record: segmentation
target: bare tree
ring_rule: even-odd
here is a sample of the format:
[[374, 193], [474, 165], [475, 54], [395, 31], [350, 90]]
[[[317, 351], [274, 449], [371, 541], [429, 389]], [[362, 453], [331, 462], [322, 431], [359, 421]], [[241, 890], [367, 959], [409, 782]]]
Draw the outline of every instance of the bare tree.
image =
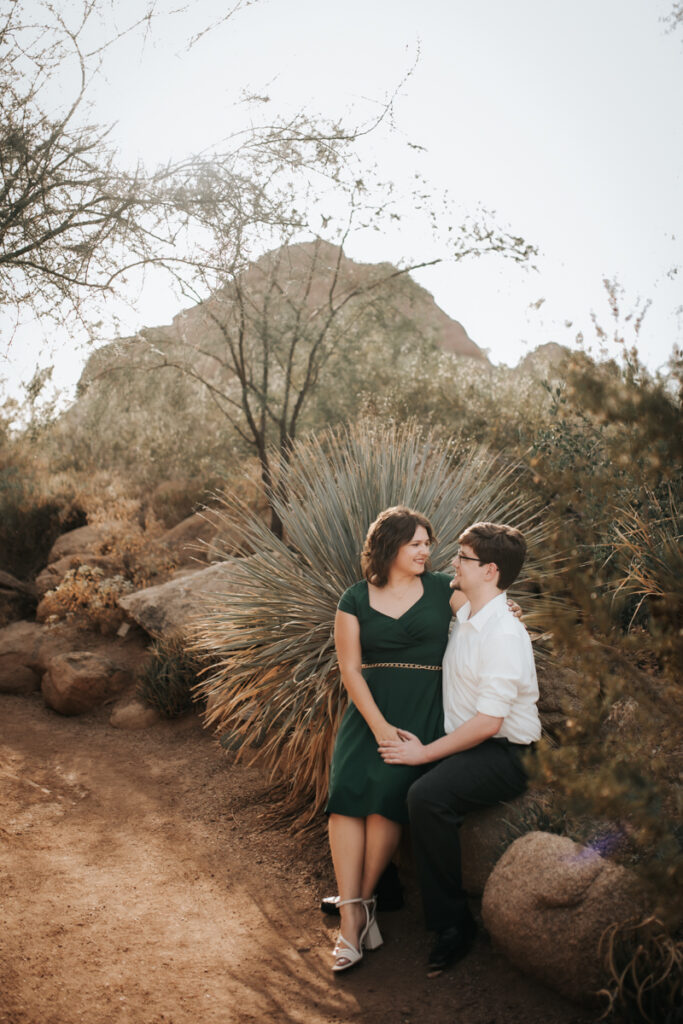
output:
[[[53, 315], [78, 313], [83, 297], [112, 291], [129, 270], [171, 255], [179, 235], [188, 225], [190, 207], [194, 204], [194, 217], [207, 199], [205, 176], [206, 156], [148, 172], [142, 167], [120, 168], [110, 140], [110, 129], [89, 121], [88, 95], [106, 53], [125, 34], [146, 32], [157, 15], [186, 12], [188, 4], [162, 9], [162, 0], [145, 0], [136, 19], [123, 28], [92, 44], [93, 25], [106, 7], [102, 0], [75, 0], [74, 4], [26, 3], [21, 0], [3, 0], [0, 9], [0, 306], [5, 314], [25, 311]], [[224, 210], [235, 197], [228, 186], [232, 180], [231, 168], [223, 162]], [[220, 17], [220, 23], [254, 0], [240, 0]], [[189, 166], [196, 195], [179, 200], [187, 186]], [[210, 204], [215, 212], [217, 193], [214, 187]], [[173, 216], [167, 199], [174, 195]], [[192, 42], [215, 25], [197, 33]]]
[[[418, 181], [407, 202], [439, 226], [447, 243], [436, 256], [382, 269], [361, 281], [346, 272], [342, 250], [353, 234], [403, 217], [402, 204], [392, 183], [377, 182], [355, 146], [391, 110], [391, 98], [373, 122], [352, 128], [299, 113], [289, 120], [249, 127], [214, 150], [148, 172], [145, 168], [120, 169], [106, 130], [85, 120], [86, 96], [108, 42], [90, 50], [84, 46], [88, 27], [104, 0], [72, 0], [73, 22], [48, 0], [38, 4], [43, 21], [27, 20], [23, 0], [6, 0], [0, 28], [0, 172], [0, 305], [39, 312], [79, 314], [83, 295], [112, 292], [131, 275], [152, 265], [169, 271], [182, 294], [198, 305], [199, 315], [178, 320], [178, 333], [162, 350], [149, 345], [143, 364], [152, 369], [174, 368], [202, 383], [227, 420], [257, 454], [267, 493], [282, 487], [269, 450], [274, 443], [278, 460], [286, 461], [304, 411], [333, 352], [346, 343], [409, 270], [451, 258], [497, 252], [516, 260], [527, 260], [533, 250], [522, 239], [496, 229], [487, 215], [454, 229], [449, 214], [437, 216], [431, 193]], [[45, 92], [60, 82], [63, 68], [69, 60], [77, 70], [79, 83], [74, 96], [56, 113]], [[283, 254], [305, 241], [308, 263], [293, 275]], [[159, 0], [147, 0], [148, 5], [127, 31], [143, 28], [157, 15]], [[240, 0], [220, 21], [251, 1]]]
[[[390, 331], [411, 320], [411, 312], [402, 283], [409, 272], [441, 261], [442, 256], [401, 265], [362, 266], [344, 257], [344, 247], [355, 232], [397, 216], [402, 200], [389, 201], [393, 187], [386, 183], [367, 184], [346, 141], [339, 134], [320, 151], [320, 136], [304, 133], [302, 124], [272, 137], [266, 150], [254, 145], [241, 149], [243, 193], [238, 207], [244, 216], [225, 222], [217, 209], [203, 254], [194, 249], [192, 260], [174, 269], [186, 294], [197, 303], [175, 318], [172, 330], [144, 332], [120, 351], [119, 372], [175, 370], [201, 385], [237, 434], [258, 457], [265, 493], [282, 497], [283, 472], [306, 410], [332, 361], [358, 350], [358, 337], [373, 335], [377, 324], [394, 316]], [[494, 251], [517, 261], [527, 260], [534, 251], [524, 240], [495, 229], [487, 217], [464, 224], [454, 233], [446, 229], [453, 260]], [[431, 197], [424, 192], [412, 198], [432, 216]], [[117, 373], [117, 360], [109, 361], [92, 379]], [[312, 218], [320, 214], [329, 241], [311, 228]], [[280, 519], [272, 506], [272, 531], [281, 533]], [[280, 243], [264, 255], [256, 256], [268, 240]], [[426, 332], [412, 321], [412, 334], [417, 340]], [[319, 213], [329, 205], [337, 211], [337, 218]], [[376, 332], [386, 344], [387, 330]]]

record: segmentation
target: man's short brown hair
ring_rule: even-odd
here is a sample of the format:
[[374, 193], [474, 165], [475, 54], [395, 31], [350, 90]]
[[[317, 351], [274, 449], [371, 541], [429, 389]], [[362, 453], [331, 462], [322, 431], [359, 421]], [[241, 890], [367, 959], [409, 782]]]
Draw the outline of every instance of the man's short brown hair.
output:
[[517, 529], [508, 525], [485, 522], [479, 522], [471, 526], [458, 537], [460, 545], [466, 544], [471, 548], [482, 563], [495, 563], [499, 571], [498, 588], [505, 591], [518, 577], [525, 559], [527, 547], [523, 534]]

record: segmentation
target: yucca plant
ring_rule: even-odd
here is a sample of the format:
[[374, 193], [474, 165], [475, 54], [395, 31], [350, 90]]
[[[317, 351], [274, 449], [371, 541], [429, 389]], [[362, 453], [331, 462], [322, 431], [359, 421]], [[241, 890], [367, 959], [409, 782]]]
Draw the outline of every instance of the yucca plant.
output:
[[[527, 579], [536, 577], [543, 565], [537, 552], [544, 532], [532, 500], [520, 498], [519, 468], [500, 461], [485, 448], [438, 441], [415, 425], [380, 427], [372, 422], [295, 443], [284, 476], [286, 498], [272, 497], [284, 527], [284, 540], [277, 540], [260, 518], [248, 512], [236, 499], [224, 494], [218, 515], [243, 524], [246, 557], [229, 557], [229, 591], [215, 597], [197, 627], [195, 648], [214, 663], [197, 687], [207, 700], [206, 724], [216, 726], [226, 745], [243, 753], [256, 745], [282, 783], [282, 812], [303, 828], [323, 806], [334, 735], [346, 702], [333, 644], [333, 623], [339, 595], [360, 577], [360, 553], [367, 528], [383, 508], [403, 503], [429, 516], [439, 540], [432, 559], [434, 569], [446, 569], [457, 548], [457, 537], [465, 527], [480, 519], [508, 522], [525, 530], [532, 554], [525, 571]], [[523, 602], [524, 580], [517, 589]]]
[[193, 689], [204, 663], [188, 647], [186, 638], [178, 634], [173, 634], [165, 638], [155, 641], [150, 650], [152, 656], [146, 665], [139, 680], [137, 694], [144, 702], [154, 707], [166, 718], [176, 718], [190, 710], [193, 705]]
[[615, 585], [615, 592], [630, 595], [638, 600], [632, 618], [633, 622], [644, 603], [665, 615], [675, 630], [679, 624], [683, 605], [683, 509], [680, 496], [670, 484], [663, 496], [646, 489], [644, 503], [631, 503], [617, 510], [613, 526], [615, 540], [610, 560], [617, 566], [620, 576]]

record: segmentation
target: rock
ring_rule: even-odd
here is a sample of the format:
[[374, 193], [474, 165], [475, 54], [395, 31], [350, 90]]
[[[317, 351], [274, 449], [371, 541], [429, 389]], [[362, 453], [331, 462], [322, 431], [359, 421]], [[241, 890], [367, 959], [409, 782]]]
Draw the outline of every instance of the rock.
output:
[[102, 568], [105, 572], [109, 571], [114, 572], [119, 568], [119, 562], [110, 556], [96, 555], [90, 552], [79, 552], [59, 558], [57, 561], [51, 563], [36, 577], [35, 586], [39, 598], [43, 597], [48, 591], [56, 588], [69, 570], [84, 565]]
[[122, 701], [114, 707], [110, 720], [110, 725], [116, 728], [131, 730], [145, 729], [161, 720], [161, 715], [157, 710], [139, 700], [135, 699], [131, 701]]
[[485, 884], [495, 865], [506, 849], [514, 840], [513, 826], [518, 823], [534, 800], [533, 796], [525, 794], [515, 800], [467, 814], [460, 830], [463, 887], [471, 895], [480, 896], [484, 890]]
[[553, 734], [564, 724], [568, 716], [579, 713], [582, 705], [579, 676], [575, 671], [555, 663], [545, 661], [537, 666], [539, 689], [538, 710], [543, 729]]
[[631, 872], [600, 857], [598, 853], [565, 837], [541, 832], [530, 832], [516, 840], [497, 862], [485, 886], [482, 903], [483, 920], [495, 944], [516, 967], [573, 1000], [592, 1002], [605, 980], [598, 950], [600, 937], [608, 926], [645, 913], [650, 909], [641, 884]]
[[37, 653], [44, 628], [35, 623], [20, 621], [11, 624], [0, 630], [0, 692], [9, 693], [28, 693], [40, 688], [40, 676], [43, 670]]
[[93, 709], [108, 699], [119, 694], [133, 682], [130, 673], [105, 657], [86, 651], [78, 651], [54, 656], [49, 662], [41, 686], [44, 700], [49, 707], [65, 715], [78, 715]]
[[33, 622], [15, 622], [0, 631], [0, 692], [13, 693], [26, 693], [40, 688], [40, 680], [52, 659], [58, 655], [85, 648], [107, 659], [133, 677], [149, 656], [147, 649], [148, 638], [134, 625], [123, 638], [105, 639], [101, 635], [82, 630], [64, 623], [48, 626]]
[[24, 618], [31, 613], [35, 607], [37, 598], [37, 592], [34, 585], [20, 580], [8, 573], [0, 570], [0, 625], [18, 619]]
[[30, 598], [35, 599], [36, 594], [35, 587], [31, 584], [20, 580], [8, 573], [0, 570], [0, 592], [5, 591], [20, 593]]
[[66, 556], [97, 552], [100, 546], [109, 534], [111, 528], [108, 523], [93, 525], [87, 525], [70, 531], [57, 538], [48, 556], [48, 565], [58, 561]]
[[218, 563], [201, 570], [194, 570], [160, 585], [144, 589], [120, 598], [118, 604], [130, 617], [152, 636], [159, 637], [185, 631], [190, 620], [211, 605], [211, 596], [223, 592], [230, 587], [230, 567], [225, 563]]
[[4, 664], [0, 663], [0, 693], [19, 695], [27, 695], [40, 689], [41, 683], [39, 675], [23, 664], [17, 664], [11, 671]]
[[195, 566], [199, 563], [207, 563], [210, 559], [210, 554], [207, 546], [216, 537], [217, 527], [205, 514], [198, 512], [185, 519], [164, 534], [160, 541], [161, 546], [175, 556], [175, 561], [177, 566], [191, 565]]

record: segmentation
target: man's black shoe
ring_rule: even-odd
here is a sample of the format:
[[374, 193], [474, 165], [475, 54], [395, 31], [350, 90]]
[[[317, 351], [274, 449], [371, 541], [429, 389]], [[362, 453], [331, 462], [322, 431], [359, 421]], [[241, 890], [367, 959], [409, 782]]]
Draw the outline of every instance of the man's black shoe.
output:
[[473, 944], [476, 936], [477, 928], [476, 923], [472, 917], [468, 917], [458, 926], [454, 926], [437, 933], [437, 939], [429, 955], [428, 964], [428, 977], [436, 977], [443, 971], [466, 956]]

